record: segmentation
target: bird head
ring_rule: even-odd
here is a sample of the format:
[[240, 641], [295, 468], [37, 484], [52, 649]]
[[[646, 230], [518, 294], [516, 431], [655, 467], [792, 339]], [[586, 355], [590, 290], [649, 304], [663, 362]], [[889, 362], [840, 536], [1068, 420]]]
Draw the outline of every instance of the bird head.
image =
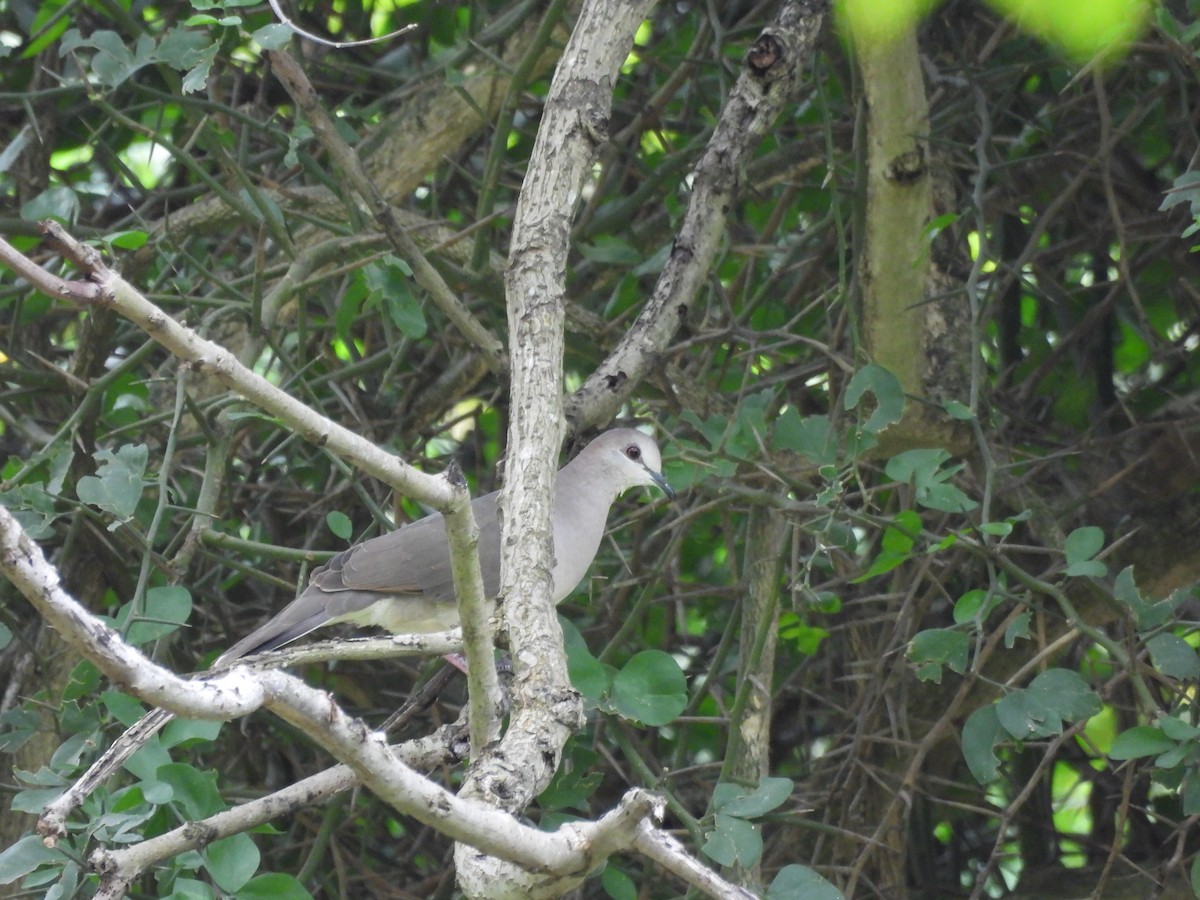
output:
[[631, 487], [640, 486], [657, 486], [670, 498], [674, 498], [675, 492], [662, 473], [662, 463], [660, 450], [652, 438], [636, 430], [623, 428], [608, 431], [593, 440], [580, 455], [580, 459], [587, 457], [600, 463], [607, 471], [608, 480], [616, 488], [615, 495]]

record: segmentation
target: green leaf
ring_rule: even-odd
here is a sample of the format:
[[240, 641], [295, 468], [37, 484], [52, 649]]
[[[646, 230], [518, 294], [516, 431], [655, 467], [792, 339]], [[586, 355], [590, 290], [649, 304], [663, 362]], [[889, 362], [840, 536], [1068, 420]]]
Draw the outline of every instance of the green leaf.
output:
[[[101, 676], [99, 671], [94, 664], [87, 660], [81, 660], [74, 668], [70, 674], [67, 684], [63, 691], [63, 700], [76, 700], [82, 697], [91, 695], [99, 686]], [[122, 722], [127, 725], [132, 723]]]
[[969, 421], [975, 417], [969, 406], [958, 401], [951, 400], [944, 404], [944, 409], [951, 418], [962, 421]]
[[791, 779], [778, 777], [764, 776], [760, 781], [758, 786], [751, 791], [740, 785], [726, 783], [718, 784], [714, 790], [713, 807], [714, 811], [743, 818], [754, 818], [764, 815], [784, 803], [795, 789]]
[[755, 826], [738, 817], [716, 814], [714, 818], [714, 829], [708, 833], [701, 851], [723, 866], [731, 866], [737, 864], [744, 866], [754, 866], [762, 854], [762, 838]]
[[206, 868], [216, 883], [223, 891], [234, 893], [247, 883], [259, 867], [260, 854], [251, 837], [243, 832], [212, 842], [202, 852]]
[[64, 786], [55, 788], [40, 788], [21, 790], [13, 796], [9, 807], [12, 812], [26, 813], [40, 816], [48, 805], [62, 796], [66, 789]]
[[311, 894], [293, 876], [280, 873], [271, 873], [255, 877], [241, 888], [237, 894], [237, 900], [312, 900]]
[[1126, 760], [1161, 754], [1175, 748], [1176, 742], [1167, 737], [1160, 728], [1152, 726], [1136, 726], [1118, 734], [1108, 755], [1113, 760]]
[[869, 392], [875, 397], [875, 409], [862, 426], [863, 431], [872, 435], [877, 434], [890, 425], [899, 421], [903, 414], [905, 399], [902, 387], [896, 376], [884, 368], [875, 364], [868, 364], [854, 374], [846, 388], [845, 395], [845, 405], [847, 409], [855, 409], [865, 393]]
[[906, 562], [912, 557], [908, 554], [897, 554], [884, 551], [876, 556], [868, 570], [862, 575], [852, 579], [851, 584], [858, 584], [887, 573], [893, 570]]
[[368, 290], [365, 279], [359, 271], [342, 293], [334, 315], [334, 330], [339, 339], [343, 342], [349, 342], [351, 329], [355, 321], [359, 315], [368, 296]]
[[1045, 706], [1066, 721], [1073, 722], [1092, 717], [1101, 711], [1102, 705], [1099, 697], [1076, 671], [1057, 668], [1048, 670], [1037, 676], [1031, 683], [1027, 690], [1040, 696]]
[[829, 637], [830, 632], [823, 628], [809, 624], [794, 613], [790, 612], [780, 614], [779, 625], [779, 639], [788, 642], [796, 652], [810, 657], [817, 653], [823, 641]]
[[921, 533], [922, 523], [918, 514], [909, 509], [896, 514], [892, 524], [885, 529], [880, 542], [881, 550], [866, 573], [852, 580], [852, 583], [859, 583], [891, 571], [911, 558], [916, 536]]
[[52, 496], [57, 496], [61, 494], [66, 479], [69, 474], [75, 456], [73, 447], [69, 444], [65, 443], [54, 449], [50, 457], [50, 477], [46, 484], [46, 493]]
[[1189, 724], [1174, 716], [1163, 716], [1157, 723], [1165, 735], [1172, 740], [1184, 742], [1190, 742], [1200, 736], [1200, 727]]
[[350, 540], [353, 534], [353, 525], [351, 519], [345, 514], [337, 510], [327, 513], [326, 520], [327, 525], [332, 533], [339, 538], [343, 540]]
[[916, 448], [899, 453], [887, 461], [884, 471], [888, 477], [900, 483], [910, 483], [919, 487], [935, 483], [947, 477], [940, 471], [940, 466], [951, 458], [948, 452], [939, 448]]
[[939, 448], [916, 448], [896, 455], [889, 460], [885, 467], [885, 473], [896, 482], [912, 484], [916, 501], [923, 506], [945, 512], [965, 512], [979, 505], [955, 486], [946, 481], [961, 469], [961, 465], [943, 469], [942, 465], [950, 459], [950, 454]]
[[62, 52], [87, 47], [96, 51], [91, 60], [91, 68], [94, 78], [103, 86], [116, 87], [141, 68], [156, 61], [157, 55], [154, 39], [143, 33], [132, 46], [128, 45], [125, 38], [116, 32], [108, 30], [93, 31], [88, 38], [83, 38], [78, 31], [73, 29], [64, 35], [61, 47]]
[[773, 429], [771, 447], [777, 451], [798, 453], [819, 465], [834, 465], [837, 460], [837, 444], [828, 416], [820, 415], [802, 417], [794, 407], [789, 406], [777, 419]]
[[1096, 715], [1103, 708], [1100, 700], [1078, 673], [1063, 669], [1054, 669], [1041, 674], [1025, 689], [1012, 691], [995, 706], [998, 721], [1012, 737], [1021, 741], [1058, 735], [1063, 731], [1064, 721], [1076, 721]]
[[1146, 642], [1154, 667], [1161, 673], [1169, 677], [1182, 680], [1188, 680], [1200, 677], [1200, 658], [1192, 647], [1183, 639], [1173, 634], [1166, 633], [1155, 636]]
[[[1104, 547], [1104, 532], [1099, 528], [1092, 525], [1074, 529], [1066, 538], [1064, 544], [1064, 553], [1068, 565], [1066, 571], [1066, 575], [1090, 575], [1103, 576], [1107, 570], [1102, 563], [1088, 563]], [[1099, 571], [1095, 571], [1098, 565]]]
[[27, 709], [15, 708], [0, 715], [0, 752], [11, 753], [18, 749], [33, 737], [42, 731], [40, 722], [37, 714]]
[[57, 516], [54, 499], [39, 483], [20, 486], [0, 493], [0, 504], [10, 510], [21, 526], [33, 540], [43, 540], [54, 534], [50, 525]]
[[1029, 639], [1029, 628], [1031, 620], [1031, 612], [1025, 611], [1014, 618], [1005, 631], [1004, 641], [1007, 649], [1012, 649], [1018, 639]]
[[613, 860], [609, 859], [601, 876], [601, 885], [607, 895], [615, 900], [637, 900], [638, 894], [636, 884], [629, 876], [614, 865]]
[[389, 254], [381, 260], [367, 264], [359, 272], [367, 288], [367, 302], [382, 307], [396, 327], [406, 336], [415, 339], [423, 338], [427, 331], [427, 324], [420, 301], [411, 293], [412, 273], [408, 264], [393, 255]]
[[127, 728], [137, 722], [146, 712], [145, 706], [138, 700], [130, 695], [114, 690], [105, 690], [99, 696], [100, 700], [111, 715], [122, 725]]
[[1062, 732], [1062, 720], [1045, 706], [1041, 697], [1024, 690], [1015, 690], [1002, 698], [996, 706], [996, 714], [1000, 723], [1013, 738], [1021, 741], [1051, 736]]
[[35, 870], [40, 866], [48, 864], [64, 865], [70, 860], [62, 851], [45, 847], [39, 835], [30, 834], [23, 837], [0, 853], [0, 884], [9, 884]]
[[1200, 201], [1200, 176], [1200, 171], [1193, 170], [1184, 173], [1174, 179], [1171, 190], [1166, 192], [1159, 208], [1160, 211], [1165, 211], [1179, 204], [1187, 202], [1194, 205]]
[[687, 704], [686, 681], [677, 661], [670, 655], [660, 650], [648, 650], [637, 653], [614, 677], [611, 697], [614, 708], [621, 716], [652, 726], [661, 726], [673, 721], [683, 710]]
[[427, 332], [428, 326], [420, 301], [414, 296], [406, 281], [402, 288], [384, 295], [384, 305], [390, 319], [403, 334], [413, 339], [423, 338]]
[[99, 742], [99, 733], [85, 730], [69, 735], [57, 749], [51, 755], [49, 766], [52, 770], [59, 771], [76, 768], [80, 766], [84, 754], [90, 752]]
[[46, 219], [57, 219], [64, 224], [72, 225], [78, 217], [81, 208], [78, 195], [71, 187], [57, 186], [49, 188], [22, 204], [20, 214], [22, 219], [29, 221], [40, 221]]
[[891, 525], [886, 529], [881, 539], [881, 545], [885, 551], [909, 556], [922, 529], [922, 521], [918, 513], [911, 510], [905, 510], [896, 514]]
[[123, 764], [123, 768], [142, 780], [148, 782], [157, 780], [155, 774], [159, 768], [170, 763], [170, 756], [156, 735], [146, 742], [127, 760]]
[[125, 629], [132, 613], [132, 602], [121, 607], [116, 618], [116, 627], [125, 632], [127, 642], [135, 646], [151, 642], [175, 631], [185, 623], [190, 615], [192, 607], [191, 593], [186, 587], [177, 585], [152, 587], [146, 593], [143, 613]]
[[168, 30], [161, 39], [155, 52], [156, 59], [179, 71], [187, 71], [211, 58], [217, 46], [205, 33], [195, 29], [183, 27], [175, 27]]
[[97, 475], [80, 477], [76, 489], [77, 496], [82, 502], [94, 505], [110, 513], [122, 522], [132, 516], [142, 495], [144, 475], [148, 458], [148, 448], [143, 444], [121, 446], [115, 454], [105, 449], [96, 450], [94, 457], [98, 464]]
[[[284, 157], [284, 164], [289, 167], [298, 165], [300, 160], [299, 155], [300, 149], [306, 145], [313, 136], [312, 128], [303, 121], [293, 123], [288, 135], [288, 148]], [[357, 282], [352, 282], [351, 287]]]
[[202, 819], [223, 810], [225, 806], [216, 787], [217, 773], [213, 771], [202, 772], [190, 765], [182, 763], [169, 763], [159, 767], [154, 774], [154, 778], [167, 784], [173, 789], [174, 797], [172, 802], [179, 805], [186, 819], [197, 820]]
[[965, 512], [975, 508], [979, 504], [956, 486], [949, 484], [935, 484], [927, 487], [924, 491], [918, 492], [917, 501], [922, 505], [935, 510], [953, 513]]
[[811, 868], [798, 864], [789, 864], [780, 870], [766, 892], [766, 900], [845, 900], [844, 895], [833, 885]]
[[1185, 776], [1180, 791], [1183, 806], [1184, 816], [1194, 816], [1200, 813], [1200, 771], [1190, 767]]
[[115, 248], [125, 250], [135, 250], [145, 245], [149, 238], [147, 232], [138, 230], [126, 230], [105, 235], [102, 240]]
[[1095, 560], [1088, 560], [1070, 564], [1065, 570], [1065, 575], [1073, 577], [1090, 577], [1103, 578], [1107, 573], [1107, 567], [1103, 562]]
[[64, 787], [68, 785], [68, 780], [60, 773], [46, 766], [42, 766], [35, 773], [16, 768], [13, 771], [17, 778], [22, 784], [29, 785]]
[[[33, 38], [22, 49], [19, 59], [29, 59], [39, 56], [52, 44], [58, 41], [75, 17], [68, 15], [60, 15], [61, 9], [67, 5], [47, 2], [42, 2], [35, 7], [38, 11], [26, 33]], [[77, 29], [71, 29], [74, 33], [78, 34]]]
[[604, 777], [599, 754], [585, 747], [572, 746], [569, 754], [555, 774], [550, 784], [538, 797], [539, 806], [548, 810], [561, 810], [571, 808], [588, 813], [590, 799]]
[[163, 747], [168, 749], [179, 746], [191, 746], [198, 743], [214, 741], [219, 734], [223, 723], [215, 720], [208, 720], [173, 718], [163, 729], [160, 735], [160, 740]]
[[636, 277], [642, 277], [646, 275], [657, 275], [662, 272], [670, 258], [673, 247], [673, 243], [669, 241], [659, 247], [654, 253], [647, 257], [639, 264], [633, 267], [631, 273]]
[[718, 450], [724, 442], [729, 423], [728, 418], [718, 414], [714, 414], [702, 419], [692, 410], [685, 410], [680, 418], [692, 425], [697, 431], [702, 436], [707, 440], [711, 449]]
[[1053, 45], [1081, 65], [1105, 53], [1111, 55], [1124, 49], [1137, 38], [1147, 22], [1152, 6], [1133, 0], [1120, 0], [1099, 4], [1089, 0], [1057, 0], [1050, 4], [1030, 3], [1025, 0], [989, 0], [993, 7], [1016, 22], [1021, 29]]
[[999, 776], [1000, 761], [996, 756], [994, 750], [997, 744], [1007, 737], [997, 715], [996, 705], [992, 704], [978, 709], [972, 713], [964, 724], [962, 732], [962, 745], [964, 757], [971, 772], [978, 782], [985, 785], [995, 781]]
[[168, 785], [162, 782], [154, 781], [142, 781], [139, 786], [146, 802], [155, 805], [162, 805], [170, 802], [174, 794], [173, 789]]
[[643, 258], [643, 251], [635, 247], [626, 240], [610, 235], [599, 235], [592, 244], [578, 244], [578, 250], [585, 259], [606, 265], [625, 267], [631, 267], [641, 262]]
[[251, 34], [251, 38], [264, 50], [278, 50], [290, 43], [293, 33], [291, 27], [278, 23], [272, 23], [256, 30]]
[[929, 629], [917, 633], [909, 644], [908, 655], [911, 662], [917, 666], [917, 676], [919, 680], [941, 682], [941, 666], [947, 666], [960, 675], [965, 672], [968, 660], [969, 642], [968, 636], [963, 632], [946, 629]]
[[1169, 620], [1177, 608], [1189, 598], [1191, 591], [1183, 590], [1177, 591], [1165, 599], [1149, 603], [1142, 597], [1134, 579], [1132, 567], [1127, 567], [1117, 574], [1114, 584], [1113, 598], [1129, 609], [1133, 615], [1138, 630], [1148, 630], [1162, 626]]
[[[186, 878], [176, 878], [173, 883], [173, 892], [163, 900], [212, 900], [216, 896], [212, 888], [207, 884], [196, 879]], [[241, 898], [245, 895], [240, 893], [237, 897]]]
[[610, 692], [616, 671], [610, 666], [603, 664], [592, 655], [578, 628], [570, 621], [559, 617], [563, 631], [568, 663], [568, 673], [572, 684], [583, 696], [586, 708], [592, 709], [600, 707], [603, 698]]
[[987, 591], [982, 589], [975, 589], [967, 592], [956, 601], [953, 612], [953, 618], [956, 624], [964, 624], [976, 621], [983, 622], [998, 605], [1002, 602], [1003, 598], [998, 594], [991, 594]]
[[1164, 770], [1168, 770], [1175, 769], [1188, 755], [1188, 747], [1177, 745], [1157, 757], [1153, 763], [1154, 767]]

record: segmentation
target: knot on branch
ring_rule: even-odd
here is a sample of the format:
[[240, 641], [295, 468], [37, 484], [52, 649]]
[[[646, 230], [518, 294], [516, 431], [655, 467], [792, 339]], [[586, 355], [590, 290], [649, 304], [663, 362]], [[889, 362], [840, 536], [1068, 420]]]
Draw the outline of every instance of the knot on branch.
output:
[[782, 42], [773, 33], [762, 33], [748, 51], [746, 59], [746, 64], [752, 74], [761, 77], [765, 76], [785, 56], [785, 48]]
[[921, 180], [927, 173], [927, 168], [924, 150], [919, 144], [913, 149], [905, 152], [893, 158], [887, 166], [886, 177], [899, 186], [909, 186]]

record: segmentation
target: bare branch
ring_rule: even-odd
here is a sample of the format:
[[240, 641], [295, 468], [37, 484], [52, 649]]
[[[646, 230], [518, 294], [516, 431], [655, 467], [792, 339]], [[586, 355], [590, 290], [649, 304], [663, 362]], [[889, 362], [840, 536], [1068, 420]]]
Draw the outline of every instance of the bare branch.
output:
[[732, 204], [742, 185], [745, 166], [752, 151], [794, 95], [824, 23], [826, 4], [817, 0], [791, 0], [782, 7], [774, 23], [764, 29], [747, 54], [745, 64], [706, 149], [691, 176], [691, 196], [685, 217], [651, 299], [612, 353], [566, 403], [566, 414], [573, 430], [586, 430], [610, 420], [652, 370], [661, 366], [671, 340], [687, 318], [716, 254]]

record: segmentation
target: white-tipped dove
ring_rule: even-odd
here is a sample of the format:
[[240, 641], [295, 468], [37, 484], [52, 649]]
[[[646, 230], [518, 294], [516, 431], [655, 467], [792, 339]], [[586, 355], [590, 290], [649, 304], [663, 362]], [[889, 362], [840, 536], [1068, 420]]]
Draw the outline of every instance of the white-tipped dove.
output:
[[[435, 514], [344, 550], [311, 574], [308, 587], [275, 617], [231, 647], [213, 664], [218, 666], [248, 655], [280, 647], [324, 625], [342, 622], [379, 626], [394, 633], [419, 633], [448, 629], [459, 623], [443, 516]], [[557, 474], [552, 516], [554, 601], [562, 601], [584, 577], [598, 550], [612, 503], [626, 489], [637, 486], [658, 486], [671, 498], [674, 492], [662, 474], [660, 450], [651, 438], [633, 429], [613, 429], [597, 437]], [[486, 595], [493, 599], [499, 594], [501, 545], [496, 491], [471, 501], [479, 532], [478, 550]]]

